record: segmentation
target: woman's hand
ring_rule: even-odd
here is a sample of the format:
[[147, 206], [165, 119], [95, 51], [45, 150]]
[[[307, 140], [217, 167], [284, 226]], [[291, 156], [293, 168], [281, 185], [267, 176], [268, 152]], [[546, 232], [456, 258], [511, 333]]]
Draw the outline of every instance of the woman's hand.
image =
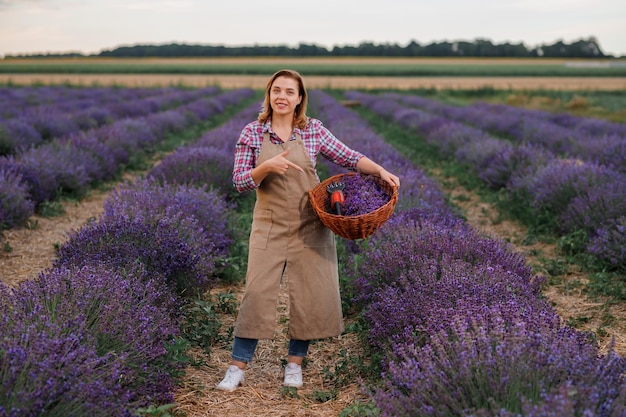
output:
[[393, 186], [400, 187], [400, 182], [399, 177], [389, 172], [379, 165], [377, 164], [367, 157], [362, 157], [357, 164], [357, 169], [363, 173], [373, 175], [377, 175], [393, 187]]
[[400, 187], [400, 181], [399, 177], [391, 173], [384, 169], [383, 168], [380, 172], [380, 178], [387, 182], [388, 183], [392, 186]]
[[286, 157], [290, 150], [286, 149], [285, 151], [264, 162], [266, 163], [269, 172], [275, 173], [280, 175], [284, 175], [289, 168], [295, 169], [303, 173], [303, 169], [294, 163], [286, 159]]
[[289, 152], [289, 148], [283, 152], [265, 161], [256, 167], [251, 171], [251, 175], [255, 184], [260, 184], [266, 176], [272, 173], [280, 175], [284, 175], [289, 168], [295, 169], [300, 172], [305, 172], [302, 168], [285, 158]]

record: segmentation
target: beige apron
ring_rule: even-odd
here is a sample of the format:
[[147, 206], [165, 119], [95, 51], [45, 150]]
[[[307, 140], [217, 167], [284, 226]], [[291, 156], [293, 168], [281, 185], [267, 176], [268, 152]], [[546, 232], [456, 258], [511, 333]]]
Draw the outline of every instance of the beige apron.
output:
[[246, 289], [239, 311], [234, 335], [241, 338], [270, 339], [274, 337], [277, 323], [277, 305], [280, 282], [284, 273], [288, 272], [289, 312], [289, 335], [291, 339], [302, 340], [320, 339], [341, 334], [344, 329], [339, 288], [336, 246], [334, 236], [330, 230], [323, 225], [311, 207], [307, 191], [319, 183], [313, 164], [298, 133], [296, 139], [280, 144], [271, 143], [267, 132], [261, 146], [258, 164], [290, 149], [287, 159], [303, 168], [304, 173], [290, 167], [283, 176], [275, 174], [268, 175], [257, 189], [249, 246], [248, 268], [246, 278]]

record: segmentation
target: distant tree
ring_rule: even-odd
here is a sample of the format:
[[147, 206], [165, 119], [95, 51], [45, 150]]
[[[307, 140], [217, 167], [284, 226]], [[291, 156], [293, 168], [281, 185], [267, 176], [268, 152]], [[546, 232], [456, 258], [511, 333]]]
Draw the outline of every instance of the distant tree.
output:
[[596, 38], [594, 37], [589, 37], [591, 38], [579, 40], [570, 44], [567, 44], [560, 40], [551, 45], [542, 45], [534, 50], [532, 53], [533, 56], [554, 57], [565, 58], [597, 58], [606, 56], [602, 51]]
[[405, 55], [408, 56], [422, 56], [423, 54], [423, 50], [422, 46], [418, 43], [416, 41], [412, 40], [405, 48]]
[[325, 48], [314, 44], [308, 44], [300, 43], [298, 47], [294, 52], [295, 55], [302, 56], [325, 56], [329, 55], [329, 51]]
[[[387, 43], [377, 44], [369, 41], [354, 45], [334, 46], [331, 50], [315, 44], [301, 43], [295, 47], [284, 45], [260, 45], [229, 47], [222, 45], [199, 45], [181, 44], [121, 46], [114, 49], [101, 51], [97, 56], [114, 57], [190, 57], [271, 56], [403, 56], [417, 57], [421, 56], [440, 57], [453, 56], [476, 57], [530, 57], [591, 58], [606, 57], [600, 47], [598, 41], [594, 36], [567, 44], [562, 39], [552, 44], [545, 44], [529, 49], [523, 43], [514, 44], [508, 43], [496, 44], [486, 39], [433, 42], [424, 46], [412, 39], [406, 46]], [[33, 57], [37, 58], [86, 56], [79, 53], [60, 54], [6, 55], [5, 58]]]
[[452, 56], [456, 55], [455, 49], [457, 49], [458, 43], [453, 43], [445, 41], [443, 42], [437, 42], [427, 45], [422, 48], [422, 56], [431, 56], [435, 57]]

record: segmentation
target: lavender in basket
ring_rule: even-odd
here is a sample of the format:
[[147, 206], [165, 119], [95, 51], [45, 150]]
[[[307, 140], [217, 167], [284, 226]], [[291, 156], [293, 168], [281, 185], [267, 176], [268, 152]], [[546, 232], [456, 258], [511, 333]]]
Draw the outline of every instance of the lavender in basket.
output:
[[[343, 192], [345, 197], [345, 201], [342, 205], [342, 215], [349, 216], [357, 216], [369, 213], [383, 206], [390, 201], [390, 196], [376, 181], [373, 177], [365, 175], [356, 174], [354, 175], [345, 176], [343, 180], [344, 186]], [[333, 212], [329, 206], [329, 212]]]

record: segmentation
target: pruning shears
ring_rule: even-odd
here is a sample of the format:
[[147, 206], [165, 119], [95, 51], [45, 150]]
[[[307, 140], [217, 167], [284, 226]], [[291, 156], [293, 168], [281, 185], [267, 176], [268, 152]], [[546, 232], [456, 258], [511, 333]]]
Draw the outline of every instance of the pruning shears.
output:
[[343, 182], [333, 182], [327, 186], [327, 191], [330, 195], [330, 205], [332, 210], [334, 210], [336, 215], [341, 215], [341, 204], [343, 204], [345, 200], [345, 196], [344, 195], [343, 190], [345, 186]]

